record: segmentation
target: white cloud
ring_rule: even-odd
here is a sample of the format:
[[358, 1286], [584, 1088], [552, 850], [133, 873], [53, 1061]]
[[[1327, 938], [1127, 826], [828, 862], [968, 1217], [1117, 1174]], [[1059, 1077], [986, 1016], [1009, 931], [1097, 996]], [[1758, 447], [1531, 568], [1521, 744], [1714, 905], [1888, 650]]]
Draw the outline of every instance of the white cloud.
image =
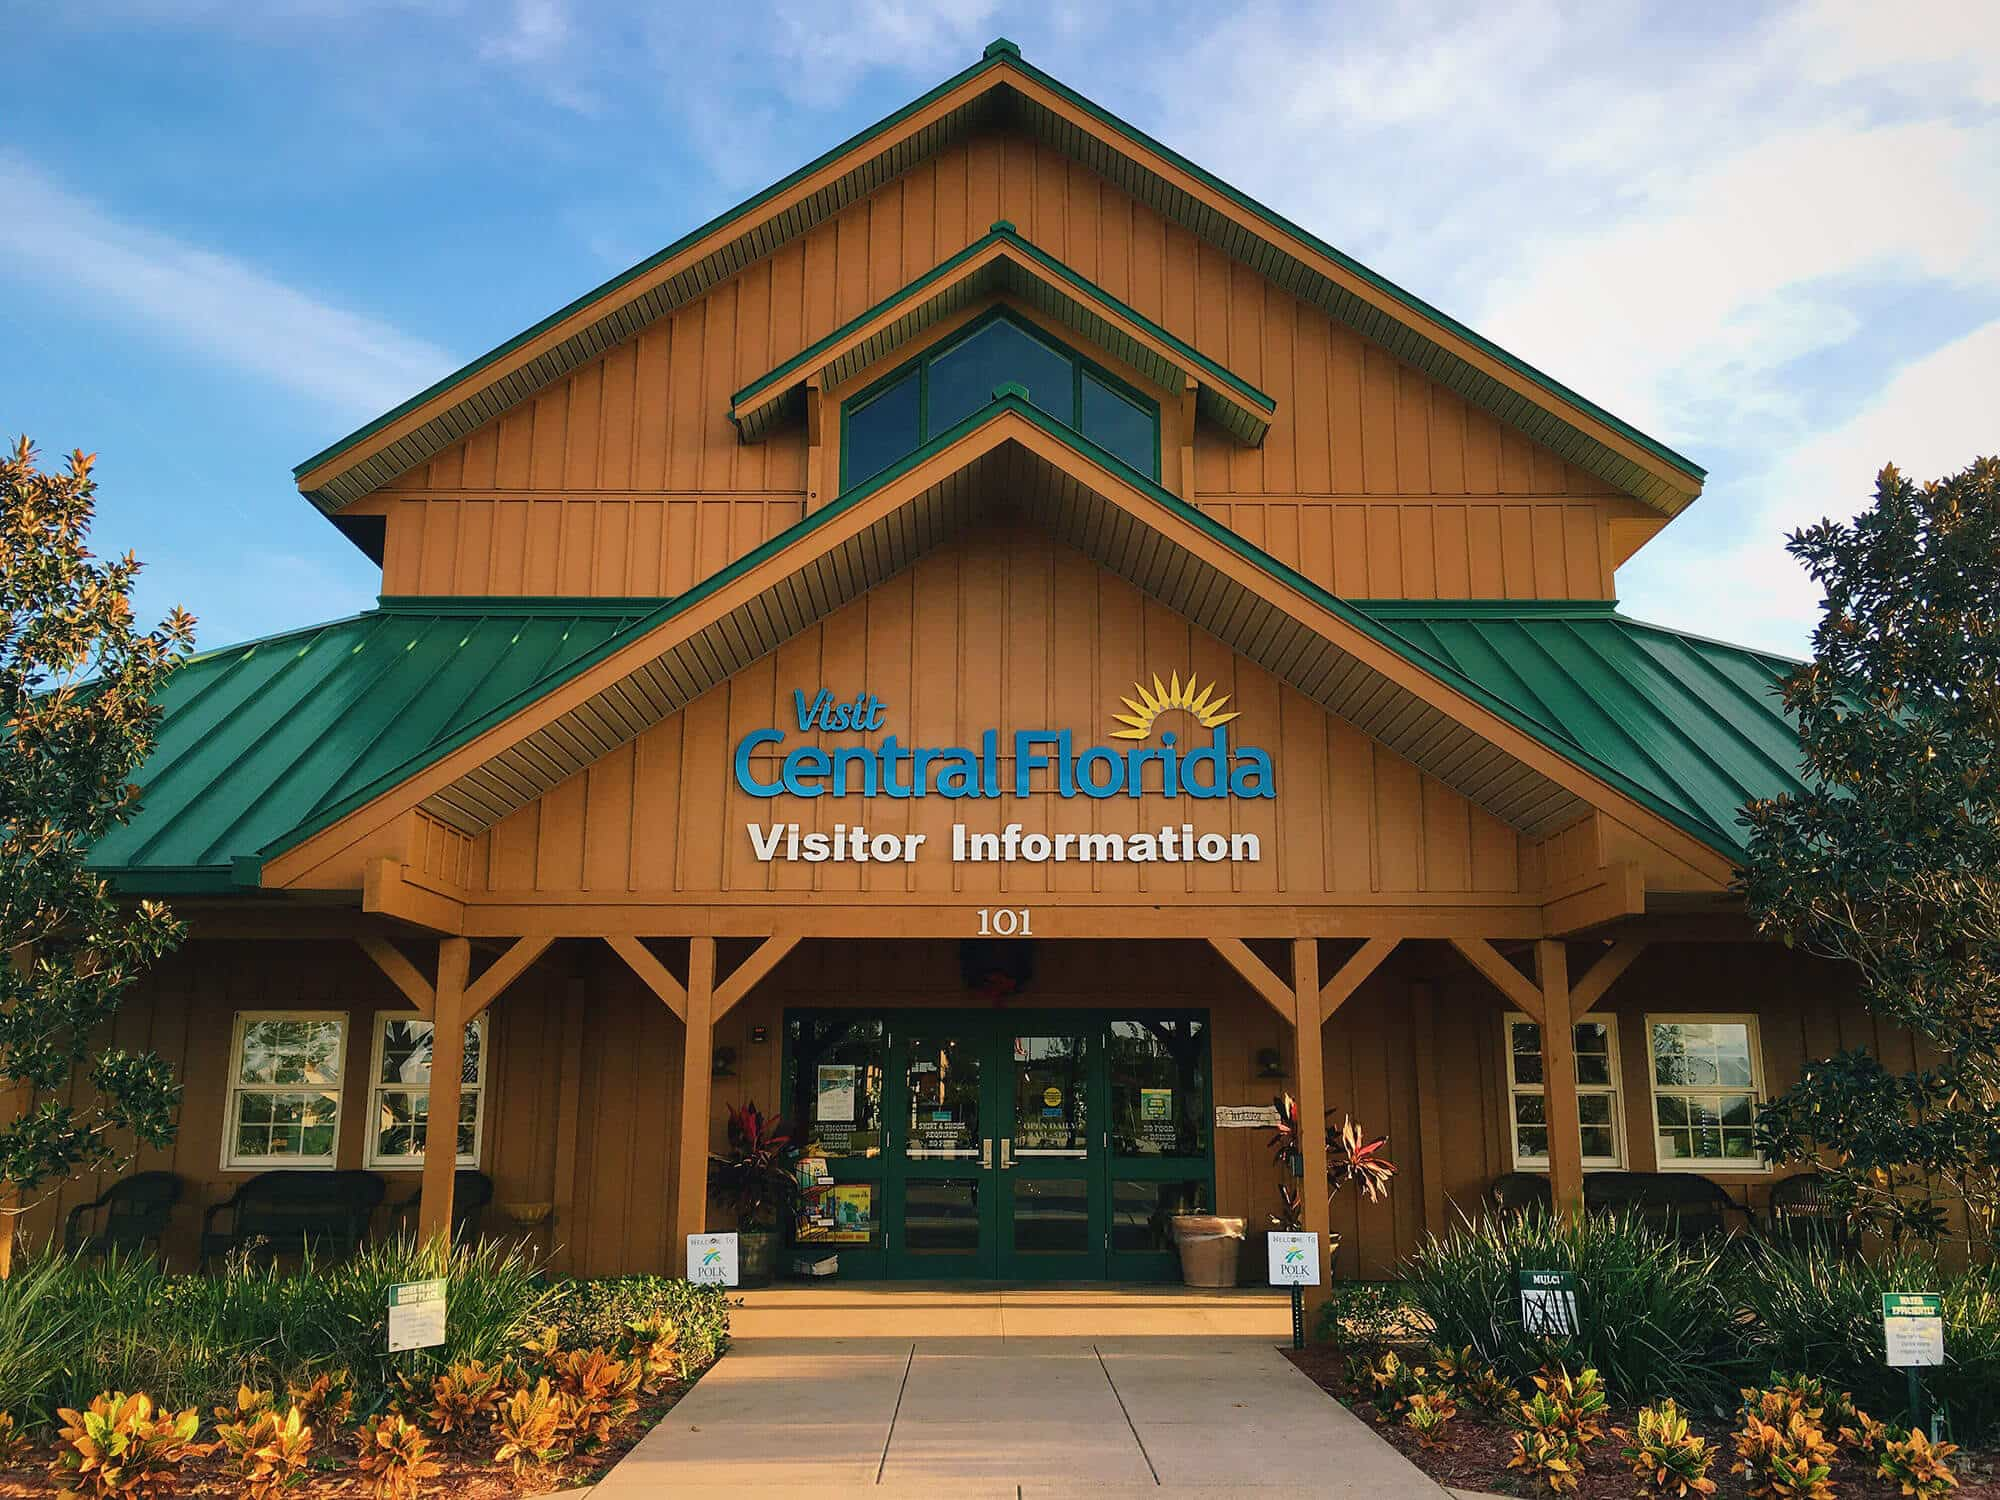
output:
[[1708, 552], [1657, 542], [1621, 573], [1628, 605], [1639, 615], [1716, 631], [1725, 628], [1766, 645], [1801, 653], [1818, 609], [1819, 593], [1782, 547], [1779, 537], [1824, 517], [1849, 518], [1868, 505], [1878, 469], [1893, 461], [1906, 476], [1921, 482], [1963, 469], [1977, 456], [2000, 453], [2000, 421], [1993, 397], [2000, 388], [2000, 320], [1992, 321], [1899, 370], [1864, 407], [1839, 425], [1810, 437], [1782, 455], [1768, 471], [1730, 488], [1760, 496], [1749, 519], [1749, 540]]
[[0, 198], [9, 208], [0, 219], [0, 271], [101, 304], [115, 304], [121, 318], [144, 325], [204, 355], [260, 376], [345, 413], [367, 417], [394, 405], [446, 373], [458, 363], [444, 350], [377, 321], [328, 304], [235, 258], [124, 220], [59, 186], [23, 160], [0, 155]]

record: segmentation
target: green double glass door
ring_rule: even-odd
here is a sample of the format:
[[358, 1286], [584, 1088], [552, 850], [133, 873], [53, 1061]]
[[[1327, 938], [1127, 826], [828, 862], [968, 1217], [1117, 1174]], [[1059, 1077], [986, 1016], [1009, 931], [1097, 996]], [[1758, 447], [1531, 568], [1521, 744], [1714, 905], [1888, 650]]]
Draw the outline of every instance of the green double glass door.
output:
[[795, 1253], [807, 1255], [820, 1244], [839, 1254], [841, 1275], [917, 1279], [990, 1278], [1011, 1280], [1142, 1279], [1173, 1274], [1164, 1220], [1180, 1208], [1212, 1205], [1207, 1021], [1189, 1013], [1116, 1016], [1096, 1011], [934, 1011], [872, 1016], [820, 1011], [787, 1017], [788, 1102], [811, 1181], [794, 1233]]

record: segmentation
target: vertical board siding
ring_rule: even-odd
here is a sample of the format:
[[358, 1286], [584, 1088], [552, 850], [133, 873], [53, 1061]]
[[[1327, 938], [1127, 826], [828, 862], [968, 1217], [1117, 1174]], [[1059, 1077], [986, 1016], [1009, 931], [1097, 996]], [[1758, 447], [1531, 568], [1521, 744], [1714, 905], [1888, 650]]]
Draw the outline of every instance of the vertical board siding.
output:
[[[1643, 509], [1188, 232], [1054, 150], [1018, 136], [982, 135], [951, 145], [390, 483], [385, 593], [673, 593], [667, 576], [711, 555], [677, 547], [657, 508], [731, 496], [765, 507], [767, 525], [746, 530], [751, 546], [803, 512], [808, 479], [804, 433], [795, 424], [757, 445], [741, 445], [727, 414], [730, 394], [951, 256], [1006, 216], [1026, 238], [1271, 395], [1278, 409], [1263, 446], [1251, 450], [1203, 423], [1196, 435], [1192, 496], [1245, 535], [1270, 534], [1298, 555], [1281, 557], [1341, 593], [1382, 597], [1610, 597], [1609, 521]], [[1355, 553], [1338, 540], [1351, 527], [1362, 535]]]
[[[572, 993], [582, 1008], [574, 1178], [568, 1221], [542, 1224], [527, 1236], [531, 1248], [577, 1274], [673, 1271], [674, 1121], [682, 1064], [682, 1027], [601, 942], [565, 942], [508, 989], [490, 1010], [489, 1081], [481, 1167], [496, 1180], [486, 1233], [518, 1237], [497, 1205], [555, 1201], [563, 1037]], [[1403, 1170], [1382, 1204], [1343, 1192], [1333, 1206], [1341, 1276], [1385, 1277], [1423, 1236], [1477, 1211], [1493, 1177], [1512, 1168], [1501, 1023], [1507, 1005], [1438, 943], [1410, 942], [1350, 998], [1321, 1034], [1329, 1109], [1389, 1138], [1388, 1153]], [[196, 940], [154, 969], [123, 1005], [110, 1035], [121, 1045], [158, 1051], [185, 1088], [175, 1143], [139, 1153], [132, 1170], [169, 1169], [185, 1179], [165, 1247], [173, 1266], [193, 1264], [203, 1210], [227, 1197], [249, 1173], [219, 1170], [231, 1025], [236, 1010], [333, 1009], [350, 1016], [338, 1165], [363, 1165], [369, 1046], [375, 1014], [409, 1010], [352, 942]], [[1598, 1012], [1618, 1026], [1628, 1167], [1654, 1170], [1644, 1022], [1648, 1012], [1748, 1012], [1758, 1017], [1766, 1096], [1790, 1086], [1806, 1061], [1865, 1045], [1894, 1070], [1917, 1063], [1909, 1036], [1882, 1025], [1855, 1001], [1852, 980], [1837, 968], [1755, 943], [1656, 944], [1622, 977]], [[1273, 1048], [1291, 1069], [1290, 1027], [1200, 940], [1042, 943], [1030, 991], [1015, 1003], [1035, 1007], [1194, 1007], [1210, 1011], [1214, 1102], [1220, 1105], [1266, 1105], [1288, 1082], [1258, 1077], [1257, 1052]], [[965, 1005], [954, 942], [814, 940], [802, 944], [717, 1025], [715, 1044], [736, 1049], [735, 1076], [716, 1079], [710, 1147], [722, 1147], [725, 1105], [749, 1101], [784, 1112], [780, 1064], [785, 1009], [829, 1005], [870, 1009]], [[1215, 1131], [1217, 1209], [1260, 1226], [1278, 1202], [1265, 1131]], [[90, 1174], [41, 1196], [21, 1230], [31, 1244], [58, 1233], [69, 1206], [95, 1197], [114, 1177]], [[1435, 998], [1434, 1086], [1418, 1078], [1412, 985], [1428, 983]], [[1717, 1174], [1734, 1198], [1762, 1212], [1774, 1174]], [[1419, 1125], [1425, 1087], [1436, 1087], [1437, 1158], [1425, 1157]], [[1427, 1222], [1422, 1185], [1431, 1172], [1442, 1185], [1444, 1223]], [[386, 1173], [392, 1204], [417, 1190], [414, 1172]], [[730, 941], [722, 956], [725, 972], [749, 945]], [[657, 949], [676, 968], [681, 946], [665, 939]], [[1590, 945], [1576, 944], [1572, 971], [1587, 967]]]
[[[1193, 898], [1237, 894], [1308, 899], [1379, 892], [1501, 893], [1520, 890], [1514, 834], [1505, 825], [1130, 585], [1036, 530], [983, 528], [934, 552], [477, 837], [470, 860], [475, 886], [502, 892], [745, 893], [786, 890], [887, 894], [1098, 892]], [[1179, 799], [1172, 809], [1126, 797], [1002, 799], [858, 799], [753, 797], [737, 788], [731, 756], [743, 736], [768, 727], [786, 731], [784, 746], [855, 744], [855, 735], [799, 736], [792, 693], [851, 699], [866, 688], [886, 704], [884, 727], [861, 742], [975, 746], [986, 728], [999, 728], [1004, 759], [1016, 729], [1074, 729], [1079, 750], [1118, 726], [1109, 717], [1138, 680], [1177, 673], [1213, 683], [1242, 716], [1228, 725], [1233, 745], [1260, 745], [1274, 757], [1276, 799]], [[1237, 863], [951, 863], [951, 825], [995, 833], [1011, 821], [1050, 831], [1135, 832], [1188, 821], [1201, 832], [1257, 834], [1262, 860]], [[865, 816], [870, 831], [927, 835], [913, 864], [761, 862], [752, 859], [746, 824], [779, 822], [821, 832]], [[755, 762], [761, 780], [774, 780], [778, 755], [766, 749]]]

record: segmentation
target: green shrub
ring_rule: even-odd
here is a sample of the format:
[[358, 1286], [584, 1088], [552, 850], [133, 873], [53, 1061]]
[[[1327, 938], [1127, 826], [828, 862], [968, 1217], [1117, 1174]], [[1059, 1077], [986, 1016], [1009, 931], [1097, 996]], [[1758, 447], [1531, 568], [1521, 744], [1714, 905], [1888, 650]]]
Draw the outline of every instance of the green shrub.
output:
[[540, 1315], [554, 1328], [562, 1347], [615, 1349], [629, 1337], [631, 1326], [662, 1318], [672, 1323], [677, 1335], [676, 1352], [697, 1369], [720, 1355], [728, 1346], [728, 1306], [725, 1289], [672, 1278], [635, 1275], [563, 1283]]
[[1374, 1354], [1394, 1343], [1422, 1338], [1428, 1329], [1413, 1306], [1410, 1288], [1402, 1281], [1335, 1281], [1327, 1288], [1327, 1298], [1319, 1310], [1316, 1337], [1322, 1341], [1351, 1346], [1364, 1353]]
[[[1464, 1222], [1445, 1236], [1429, 1238], [1407, 1261], [1408, 1284], [1415, 1306], [1430, 1320], [1436, 1345], [1453, 1351], [1469, 1347], [1516, 1382], [1545, 1365], [1597, 1369], [1617, 1400], [1638, 1401], [1667, 1396], [1719, 1405], [1732, 1396], [1745, 1368], [1731, 1334], [1728, 1274], [1713, 1252], [1684, 1246], [1628, 1216], [1597, 1215], [1566, 1218], [1531, 1212]], [[1577, 1277], [1580, 1331], [1572, 1338], [1530, 1334], [1522, 1328], [1517, 1275], [1522, 1269], [1571, 1272]]]
[[1887, 1291], [1936, 1291], [1943, 1299], [1947, 1363], [1923, 1373], [1926, 1390], [1948, 1406], [1954, 1434], [1962, 1442], [1983, 1443], [2000, 1436], [2000, 1267], [1990, 1265], [1953, 1272], [1922, 1251], [1885, 1254], [1868, 1260], [1831, 1254], [1819, 1246], [1771, 1246], [1742, 1266], [1736, 1280], [1738, 1330], [1749, 1365], [1760, 1371], [1793, 1369], [1811, 1372], [1833, 1388], [1851, 1392], [1856, 1404], [1882, 1418], [1908, 1418], [1905, 1372], [1883, 1364], [1881, 1297]]

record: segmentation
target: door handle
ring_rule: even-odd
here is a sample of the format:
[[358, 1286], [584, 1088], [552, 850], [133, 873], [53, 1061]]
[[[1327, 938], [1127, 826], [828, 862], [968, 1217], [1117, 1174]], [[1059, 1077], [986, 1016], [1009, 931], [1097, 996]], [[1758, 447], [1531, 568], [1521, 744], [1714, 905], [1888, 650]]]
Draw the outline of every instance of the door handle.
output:
[[982, 1138], [980, 1165], [982, 1170], [989, 1170], [992, 1166], [992, 1149], [993, 1143], [991, 1138]]
[[1000, 1164], [1001, 1170], [1009, 1170], [1013, 1165], [1011, 1146], [1011, 1138], [1002, 1138], [1000, 1144], [1000, 1151], [1001, 1155]]

